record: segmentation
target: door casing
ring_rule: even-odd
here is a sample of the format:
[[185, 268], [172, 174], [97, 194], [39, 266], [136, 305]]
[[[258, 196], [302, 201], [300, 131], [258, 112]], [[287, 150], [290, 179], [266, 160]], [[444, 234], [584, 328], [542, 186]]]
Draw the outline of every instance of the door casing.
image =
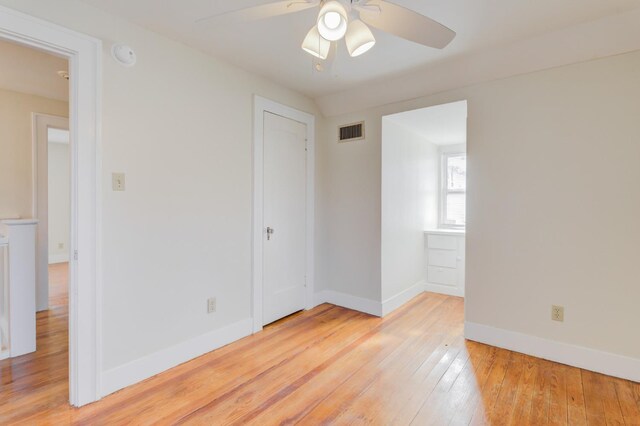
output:
[[253, 158], [253, 202], [252, 211], [253, 215], [252, 238], [252, 306], [253, 332], [257, 333], [263, 329], [263, 241], [265, 230], [265, 225], [263, 220], [264, 184], [264, 113], [268, 112], [306, 124], [306, 158], [307, 162], [306, 175], [306, 237], [306, 309], [314, 308], [314, 243], [315, 155], [315, 116], [299, 110], [256, 95], [254, 99], [254, 135]]

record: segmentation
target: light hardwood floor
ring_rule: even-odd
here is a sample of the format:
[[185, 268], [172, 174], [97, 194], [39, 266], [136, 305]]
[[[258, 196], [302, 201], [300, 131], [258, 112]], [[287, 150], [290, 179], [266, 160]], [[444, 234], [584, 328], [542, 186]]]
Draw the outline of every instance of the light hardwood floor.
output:
[[49, 275], [49, 306], [54, 309], [59, 308], [65, 308], [68, 304], [68, 263], [50, 264], [48, 269]]
[[640, 385], [464, 340], [462, 299], [432, 294], [424, 294], [383, 320], [331, 305], [324, 305], [273, 324], [260, 333], [201, 357], [81, 409], [67, 407], [67, 316], [66, 303], [38, 316], [38, 353], [0, 363], [0, 424], [81, 424], [100, 425], [137, 424], [269, 425], [274, 424], [372, 424], [376, 425], [549, 424], [640, 424]]

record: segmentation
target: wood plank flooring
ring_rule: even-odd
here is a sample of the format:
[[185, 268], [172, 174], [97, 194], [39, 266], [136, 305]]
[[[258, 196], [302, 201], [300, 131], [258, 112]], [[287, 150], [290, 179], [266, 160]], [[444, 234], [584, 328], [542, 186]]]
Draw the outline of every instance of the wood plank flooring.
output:
[[138, 424], [233, 425], [319, 424], [394, 425], [530, 425], [556, 424], [589, 425], [640, 425], [640, 384], [609, 377], [464, 340], [463, 335], [463, 299], [425, 293], [383, 320], [331, 305], [323, 305], [273, 324], [260, 333], [232, 344], [105, 398], [99, 402], [77, 410], [67, 405], [67, 310], [65, 304], [38, 315], [38, 353], [0, 362], [0, 424], [79, 424], [102, 425]]
[[68, 263], [63, 263], [52, 264], [48, 266], [49, 277], [49, 306], [53, 308], [60, 307], [65, 307], [68, 303]]

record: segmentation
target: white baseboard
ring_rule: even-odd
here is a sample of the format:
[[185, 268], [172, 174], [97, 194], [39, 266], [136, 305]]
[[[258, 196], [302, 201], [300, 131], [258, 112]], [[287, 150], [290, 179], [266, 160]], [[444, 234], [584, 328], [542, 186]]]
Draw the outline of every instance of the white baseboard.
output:
[[460, 288], [450, 286], [432, 283], [426, 283], [424, 285], [425, 291], [453, 296], [460, 297], [464, 297], [464, 290], [458, 289]]
[[253, 319], [249, 318], [197, 337], [187, 341], [136, 360], [102, 373], [101, 392], [102, 397], [151, 377], [169, 369], [252, 334]]
[[460, 290], [444, 286], [438, 286], [420, 281], [404, 291], [382, 302], [380, 302], [330, 290], [325, 290], [315, 294], [315, 306], [325, 303], [330, 303], [339, 306], [380, 317], [386, 316], [403, 305], [411, 300], [418, 295], [426, 291], [451, 295], [456, 296], [462, 296]]
[[425, 281], [420, 281], [411, 287], [396, 295], [389, 298], [382, 302], [382, 316], [385, 316], [389, 314], [425, 291]]
[[632, 358], [566, 343], [554, 341], [521, 333], [470, 322], [465, 322], [465, 335], [467, 339], [552, 361], [604, 374], [633, 381], [640, 382], [640, 359]]
[[48, 258], [48, 263], [50, 264], [65, 263], [69, 261], [69, 254], [67, 253], [61, 253], [59, 254], [49, 255]]
[[382, 316], [382, 305], [380, 302], [330, 290], [325, 290], [315, 294], [315, 306], [319, 305], [323, 303], [328, 303], [380, 317]]

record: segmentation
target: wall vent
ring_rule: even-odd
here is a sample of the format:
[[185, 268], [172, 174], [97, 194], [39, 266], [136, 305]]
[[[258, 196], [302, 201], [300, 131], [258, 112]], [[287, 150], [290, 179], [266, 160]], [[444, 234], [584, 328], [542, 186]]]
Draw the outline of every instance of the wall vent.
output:
[[360, 122], [341, 126], [339, 128], [339, 142], [347, 142], [364, 139], [364, 122]]

